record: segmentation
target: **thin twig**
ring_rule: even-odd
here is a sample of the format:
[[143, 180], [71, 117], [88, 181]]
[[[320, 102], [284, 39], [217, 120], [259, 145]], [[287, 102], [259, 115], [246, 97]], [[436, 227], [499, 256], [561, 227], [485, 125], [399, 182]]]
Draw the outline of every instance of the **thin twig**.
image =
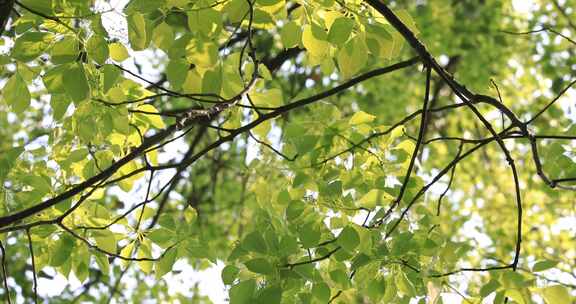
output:
[[34, 255], [33, 246], [30, 233], [30, 229], [26, 229], [26, 231], [28, 242], [31, 259], [33, 278], [33, 287], [34, 299], [34, 303], [38, 303], [38, 294], [37, 290], [38, 286], [37, 280], [36, 269], [35, 259]]
[[2, 256], [1, 262], [3, 278], [4, 289], [6, 294], [6, 300], [8, 304], [11, 304], [10, 290], [9, 289], [7, 279], [8, 278], [6, 260], [6, 252], [4, 247], [2, 241], [0, 241], [0, 248]]

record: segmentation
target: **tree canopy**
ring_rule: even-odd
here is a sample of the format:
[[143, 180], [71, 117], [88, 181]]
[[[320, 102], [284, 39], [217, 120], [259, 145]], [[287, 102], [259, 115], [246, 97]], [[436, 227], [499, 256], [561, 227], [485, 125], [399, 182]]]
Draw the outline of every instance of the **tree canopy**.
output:
[[[1, 296], [6, 303], [205, 303], [211, 301], [195, 282], [174, 283], [179, 273], [219, 266], [229, 303], [574, 303], [576, 291], [576, 104], [576, 21], [576, 1], [435, 0], [419, 1], [348, 0], [128, 0], [0, 0], [0, 88], [0, 202]], [[58, 295], [41, 292], [43, 285], [62, 288]]]

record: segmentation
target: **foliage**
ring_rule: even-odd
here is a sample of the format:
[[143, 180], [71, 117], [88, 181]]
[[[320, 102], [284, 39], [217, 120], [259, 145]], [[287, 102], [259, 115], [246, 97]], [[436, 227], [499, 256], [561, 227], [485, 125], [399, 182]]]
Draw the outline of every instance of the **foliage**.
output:
[[[447, 303], [455, 300], [470, 303], [574, 303], [576, 254], [574, 190], [576, 181], [574, 107], [576, 21], [575, 0], [539, 0], [529, 12], [517, 11], [510, 1], [250, 0], [131, 0], [124, 6], [113, 1], [1, 1], [1, 22], [6, 25], [2, 32], [0, 126], [0, 247], [2, 255], [2, 297], [8, 302], [95, 303], [156, 301], [182, 303], [210, 302], [193, 282], [176, 289], [173, 280], [184, 264], [198, 271], [224, 262], [221, 275], [230, 303]], [[49, 297], [37, 289], [67, 277], [61, 295]]]

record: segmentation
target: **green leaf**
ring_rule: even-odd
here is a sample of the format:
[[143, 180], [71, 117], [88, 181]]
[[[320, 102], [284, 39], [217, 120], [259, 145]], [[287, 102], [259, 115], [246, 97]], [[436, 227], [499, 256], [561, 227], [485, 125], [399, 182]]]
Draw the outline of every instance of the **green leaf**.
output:
[[[316, 145], [318, 142], [318, 137], [313, 135], [302, 135], [292, 140], [293, 143], [296, 147], [298, 154], [298, 155], [302, 156], [313, 150]], [[296, 182], [296, 177], [295, 179], [295, 184]]]
[[70, 36], [66, 36], [61, 40], [55, 43], [51, 50], [51, 54], [52, 62], [56, 64], [61, 64], [71, 62], [75, 60], [78, 56], [79, 50], [79, 43], [75, 37]]
[[105, 63], [109, 56], [110, 51], [106, 40], [101, 35], [95, 34], [91, 36], [86, 45], [87, 52], [89, 57], [97, 63], [101, 65]]
[[249, 270], [253, 272], [268, 275], [268, 274], [272, 274], [274, 272], [274, 268], [272, 264], [270, 262], [263, 258], [255, 258], [244, 263], [248, 269]]
[[[371, 262], [371, 258], [367, 255], [363, 253], [356, 255], [352, 260], [351, 270], [352, 269], [357, 270], [363, 266], [367, 265]], [[360, 244], [365, 245], [363, 244], [363, 240], [361, 237], [360, 239]]]
[[329, 184], [325, 185], [321, 185], [320, 194], [321, 196], [330, 197], [334, 197], [339, 198], [342, 194], [342, 182], [338, 180], [336, 181], [330, 182]]
[[136, 12], [132, 14], [128, 15], [127, 19], [128, 25], [128, 33], [130, 44], [133, 50], [139, 51], [144, 49], [147, 47], [150, 40], [146, 31], [146, 21], [144, 17], [141, 13]]
[[109, 274], [110, 270], [110, 266], [109, 261], [107, 256], [99, 252], [94, 252], [93, 254], [98, 265], [100, 270], [105, 274]]
[[511, 271], [507, 271], [503, 273], [500, 281], [503, 286], [508, 289], [514, 289], [521, 288], [525, 286], [524, 277], [520, 274], [516, 272]]
[[164, 6], [164, 2], [167, 0], [140, 0], [136, 1], [131, 1], [128, 5], [125, 11], [130, 14], [136, 12], [146, 13], [148, 14], [152, 12], [153, 12], [159, 8]]
[[220, 69], [218, 67], [218, 69], [206, 71], [202, 80], [202, 93], [207, 94], [214, 94], [219, 95], [222, 87], [222, 74]]
[[16, 147], [4, 151], [0, 156], [0, 182], [3, 181], [10, 171], [16, 162], [16, 161], [20, 154], [24, 151], [24, 147]]
[[232, 265], [228, 265], [223, 268], [223, 269], [221, 273], [221, 277], [224, 284], [229, 285], [233, 284], [233, 283], [237, 277], [238, 273], [239, 273], [240, 269]]
[[292, 201], [286, 208], [285, 214], [288, 221], [290, 221], [294, 220], [300, 216], [303, 212], [305, 210], [306, 206], [303, 202], [299, 201]]
[[61, 235], [59, 239], [51, 252], [51, 256], [50, 265], [56, 267], [61, 266], [70, 259], [73, 248], [74, 250], [75, 240], [71, 236], [67, 235]]
[[265, 254], [268, 250], [267, 245], [264, 239], [260, 233], [256, 232], [252, 232], [245, 237], [242, 243], [242, 247], [246, 250]]
[[353, 252], [360, 243], [360, 237], [358, 233], [354, 227], [352, 226], [346, 226], [341, 232], [338, 236], [337, 241], [338, 244], [347, 251], [352, 252]]
[[173, 244], [174, 239], [176, 238], [176, 234], [172, 231], [168, 229], [164, 228], [160, 228], [155, 230], [154, 230], [147, 235], [147, 236], [153, 243], [158, 245], [163, 248], [166, 248]]
[[540, 290], [541, 297], [542, 296], [547, 304], [572, 303], [572, 298], [566, 287], [559, 285], [553, 285]]
[[211, 69], [217, 64], [219, 59], [218, 50], [217, 46], [213, 43], [201, 43], [197, 41], [193, 40], [187, 45], [186, 50], [186, 57], [187, 61], [201, 68], [207, 69]]
[[[89, 272], [90, 255], [86, 247], [79, 247], [74, 253], [71, 265], [74, 273], [80, 282], [84, 282], [88, 278]], [[64, 268], [64, 266], [60, 268]]]
[[313, 285], [312, 290], [312, 296], [322, 303], [325, 303], [329, 301], [331, 293], [330, 288], [326, 283], [322, 282], [321, 283], [317, 283]]
[[301, 27], [297, 25], [294, 21], [289, 21], [281, 30], [281, 39], [284, 46], [284, 48], [291, 48], [298, 45], [298, 44], [301, 40], [301, 34], [302, 36]]
[[273, 6], [281, 2], [283, 0], [256, 0], [256, 2], [258, 5], [265, 6]]
[[222, 18], [220, 12], [214, 9], [205, 9], [203, 10], [199, 10], [193, 11], [188, 13], [188, 25], [191, 32], [195, 33], [199, 33], [205, 37], [211, 36], [220, 32], [222, 25]]
[[395, 198], [384, 190], [376, 189], [372, 189], [361, 198], [357, 203], [358, 206], [364, 208], [373, 209], [377, 206], [381, 206], [385, 203]]
[[332, 43], [339, 47], [343, 45], [348, 39], [351, 33], [354, 26], [354, 22], [350, 19], [345, 17], [340, 17], [333, 22], [329, 31], [328, 36], [328, 40]]
[[311, 264], [302, 264], [304, 265], [299, 265], [293, 268], [294, 272], [296, 273], [303, 278], [309, 279], [310, 280], [314, 280], [314, 266]]
[[340, 269], [339, 269], [332, 271], [329, 273], [330, 277], [339, 288], [344, 289], [348, 289], [350, 284], [350, 280], [346, 272]]
[[68, 67], [63, 76], [64, 85], [66, 92], [74, 102], [80, 102], [87, 99], [91, 96], [91, 90], [86, 76], [85, 71], [82, 65], [78, 63], [74, 63], [67, 66]]
[[281, 287], [276, 285], [274, 286], [269, 286], [259, 291], [258, 294], [257, 298], [256, 303], [261, 304], [280, 304], [282, 299], [282, 295], [283, 291]]
[[375, 302], [378, 302], [385, 295], [386, 291], [386, 285], [385, 280], [381, 279], [374, 279], [369, 281], [368, 284], [366, 291], [367, 291], [367, 295]]
[[344, 47], [338, 52], [337, 60], [338, 66], [342, 75], [343, 79], [348, 79], [356, 74], [366, 65], [367, 61], [367, 57], [368, 49], [364, 41], [358, 36], [357, 36], [346, 43]]
[[158, 25], [155, 28], [152, 35], [152, 40], [157, 47], [162, 49], [168, 51], [172, 45], [175, 39], [175, 35], [173, 30], [171, 26], [164, 22], [163, 22]]
[[177, 259], [177, 250], [173, 249], [170, 249], [156, 264], [156, 278], [160, 278], [172, 270], [172, 268]]
[[42, 1], [32, 0], [22, 0], [19, 2], [23, 4], [27, 7], [34, 10], [34, 11], [43, 13], [47, 15], [52, 15], [53, 13], [52, 7], [53, 3], [52, 4], [53, 0], [46, 0]]
[[394, 11], [394, 12], [399, 19], [417, 36], [419, 34], [419, 30], [416, 25], [416, 23], [407, 10], [401, 9], [402, 10], [398, 10]]
[[273, 28], [275, 24], [274, 23], [274, 18], [266, 11], [259, 9], [255, 9], [254, 11], [253, 24], [255, 27], [260, 28], [266, 29]]
[[542, 260], [544, 261], [539, 261], [533, 265], [532, 269], [534, 272], [538, 272], [553, 268], [559, 263], [556, 261], [546, 260]]
[[397, 285], [399, 291], [406, 296], [410, 297], [414, 297], [416, 295], [416, 291], [414, 286], [411, 281], [407, 278], [406, 274], [402, 271], [398, 271], [395, 276], [396, 283], [396, 287]]
[[118, 68], [111, 64], [107, 64], [102, 66], [101, 73], [103, 84], [103, 90], [104, 92], [108, 92], [117, 82], [120, 78], [121, 74], [120, 70]]
[[370, 52], [375, 56], [379, 58], [386, 59], [391, 59], [394, 55], [395, 48], [397, 48], [401, 45], [402, 41], [394, 38], [388, 31], [386, 27], [378, 25], [366, 25], [366, 44]]
[[251, 304], [256, 288], [256, 282], [253, 280], [247, 280], [239, 283], [233, 286], [230, 290], [230, 304]]
[[277, 197], [277, 201], [278, 203], [283, 205], [287, 205], [291, 202], [291, 198], [289, 192], [286, 190], [282, 190], [278, 195]]
[[497, 290], [500, 285], [497, 280], [490, 280], [488, 283], [481, 287], [480, 291], [480, 295], [484, 298], [486, 297], [493, 292]]
[[390, 275], [385, 280], [386, 287], [384, 295], [381, 301], [384, 303], [391, 303], [398, 295], [398, 289], [394, 279], [394, 276]]
[[47, 71], [42, 78], [44, 85], [49, 92], [55, 94], [65, 93], [66, 89], [64, 83], [64, 74], [68, 71], [67, 65], [60, 65], [62, 66], [57, 66]]
[[12, 109], [16, 113], [22, 113], [29, 107], [30, 103], [31, 96], [26, 83], [18, 73], [15, 73], [7, 82], [2, 90], [3, 99]]
[[27, 175], [22, 177], [22, 181], [29, 186], [33, 188], [35, 192], [38, 192], [40, 196], [50, 192], [52, 187], [51, 186], [49, 179], [47, 179], [41, 176], [35, 175]]
[[309, 223], [305, 225], [300, 227], [299, 228], [299, 237], [303, 247], [306, 248], [311, 248], [317, 246], [318, 242], [320, 241], [321, 235], [320, 231], [316, 228], [319, 228], [313, 223]]
[[50, 103], [51, 105], [53, 118], [57, 121], [60, 121], [64, 116], [70, 104], [71, 100], [64, 94], [54, 94], [52, 95], [51, 96]]
[[112, 120], [112, 124], [113, 128], [121, 134], [128, 135], [130, 134], [130, 128], [129, 121], [125, 116], [120, 114], [121, 113], [113, 113]]
[[299, 249], [298, 243], [296, 238], [291, 236], [287, 236], [283, 237], [279, 245], [279, 252], [281, 252], [283, 256], [286, 256], [297, 253]]
[[111, 231], [107, 230], [94, 230], [93, 232], [93, 236], [96, 242], [96, 245], [100, 248], [110, 253], [116, 253], [117, 249], [116, 239], [115, 239], [114, 235]]
[[11, 53], [13, 58], [20, 61], [27, 62], [37, 58], [39, 56], [46, 51], [49, 46], [53, 36], [52, 34], [45, 32], [39, 32], [31, 31], [25, 33], [21, 36], [16, 39], [14, 46]]
[[185, 60], [179, 59], [177, 60], [171, 60], [168, 64], [166, 70], [167, 79], [170, 83], [171, 87], [176, 90], [180, 89], [186, 78], [189, 64]]

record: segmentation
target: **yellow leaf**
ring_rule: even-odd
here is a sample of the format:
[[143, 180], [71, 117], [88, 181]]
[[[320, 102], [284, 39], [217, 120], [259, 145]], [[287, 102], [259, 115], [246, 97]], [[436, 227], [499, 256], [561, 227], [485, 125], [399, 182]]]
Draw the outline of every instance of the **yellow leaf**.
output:
[[[138, 250], [137, 257], [138, 258], [150, 258], [151, 256], [150, 249], [145, 244], [141, 244], [141, 245]], [[148, 274], [152, 271], [153, 263], [152, 261], [138, 261], [138, 265], [140, 269], [141, 270], [145, 273]]]
[[372, 189], [366, 194], [358, 201], [358, 206], [366, 208], [371, 209], [375, 208], [378, 205], [382, 206], [384, 202], [387, 202], [395, 198], [388, 193], [383, 190], [377, 189]]
[[571, 299], [574, 299], [570, 294], [566, 288], [560, 285], [554, 285], [542, 289], [541, 292], [542, 297], [544, 298], [547, 304], [566, 303], [571, 303]]
[[282, 91], [279, 89], [273, 88], [275, 89], [270, 89], [263, 92], [253, 93], [249, 95], [252, 101], [256, 106], [269, 107], [279, 107], [284, 103]]
[[356, 125], [368, 123], [372, 122], [376, 117], [377, 116], [372, 115], [362, 111], [358, 111], [360, 112], [356, 112], [352, 117], [349, 122], [350, 125]]
[[109, 45], [110, 56], [114, 61], [121, 62], [127, 59], [129, 56], [128, 52], [124, 45], [120, 43], [116, 42]]
[[[134, 247], [134, 242], [131, 242], [122, 249], [120, 253], [121, 256], [127, 258], [131, 258]], [[126, 267], [129, 261], [125, 260], [122, 260], [121, 264], [122, 263], [124, 267]]]
[[[142, 117], [154, 127], [160, 129], [166, 128], [165, 127], [165, 125], [163, 121], [161, 116], [159, 115], [151, 114], [139, 113], [141, 118]], [[152, 105], [148, 104], [144, 104], [137, 107], [137, 110], [149, 113], [159, 113], [157, 109]]]
[[196, 94], [201, 93], [202, 89], [202, 78], [195, 69], [193, 70], [188, 70], [186, 78], [182, 86], [183, 92], [186, 94]]
[[311, 56], [316, 58], [320, 61], [329, 54], [330, 48], [330, 44], [327, 40], [327, 35], [325, 31], [320, 27], [316, 25], [312, 24], [313, 25], [306, 25], [303, 32], [302, 37], [302, 42], [305, 48], [307, 49]]
[[191, 40], [190, 44], [188, 44], [186, 48], [187, 54], [186, 59], [187, 57], [188, 62], [195, 64], [197, 68], [208, 69], [213, 67], [218, 61], [218, 49], [216, 45], [212, 43], [208, 43], [200, 44], [195, 40]]
[[400, 20], [417, 36], [420, 33], [413, 18], [411, 16], [406, 10], [402, 9], [400, 10], [395, 11], [395, 13]]

